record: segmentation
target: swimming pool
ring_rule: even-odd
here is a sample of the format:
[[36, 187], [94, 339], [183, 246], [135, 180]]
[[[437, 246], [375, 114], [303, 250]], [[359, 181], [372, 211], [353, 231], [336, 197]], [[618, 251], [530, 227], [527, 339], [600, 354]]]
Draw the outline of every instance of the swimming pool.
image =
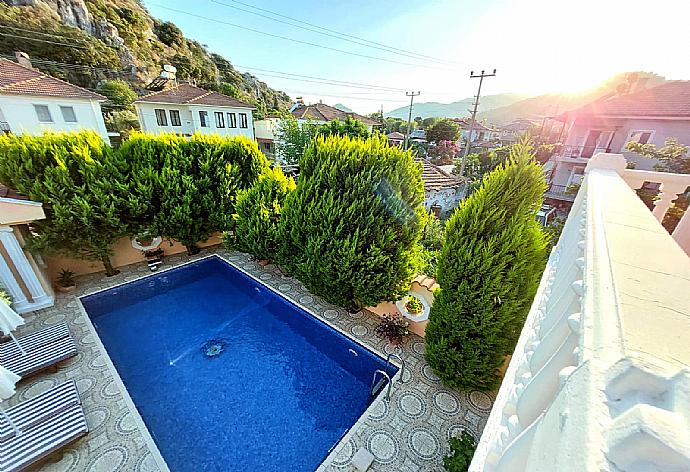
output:
[[[314, 317], [216, 256], [204, 259], [81, 298], [98, 334], [163, 457], [172, 471], [304, 471], [316, 469], [345, 432], [357, 421], [369, 404], [369, 387], [374, 371], [385, 367], [384, 360]], [[393, 376], [396, 368], [389, 366], [389, 374]]]

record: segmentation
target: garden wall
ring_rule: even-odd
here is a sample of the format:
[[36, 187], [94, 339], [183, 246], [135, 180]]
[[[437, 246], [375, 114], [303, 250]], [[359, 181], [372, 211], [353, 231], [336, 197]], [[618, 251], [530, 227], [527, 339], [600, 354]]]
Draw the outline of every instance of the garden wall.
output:
[[[103, 265], [97, 261], [90, 261], [66, 257], [55, 256], [53, 257], [44, 257], [47, 264], [47, 273], [51, 281], [55, 281], [63, 268], [71, 270], [77, 275], [81, 275], [103, 271]], [[114, 267], [120, 267], [135, 263], [145, 264], [145, 260], [140, 250], [133, 249], [130, 238], [122, 238], [114, 245], [111, 260]], [[186, 251], [185, 246], [175, 241], [173, 243], [164, 240], [160, 247], [163, 249], [166, 255], [182, 253]], [[215, 233], [208, 241], [196, 243], [200, 247], [207, 247], [221, 244], [221, 233]]]

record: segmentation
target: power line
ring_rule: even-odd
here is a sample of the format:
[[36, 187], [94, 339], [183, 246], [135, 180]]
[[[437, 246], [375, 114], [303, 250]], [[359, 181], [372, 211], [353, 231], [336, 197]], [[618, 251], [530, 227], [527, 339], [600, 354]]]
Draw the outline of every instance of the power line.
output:
[[[378, 46], [384, 47], [394, 51], [412, 54], [427, 58], [427, 59], [440, 60], [440, 59], [430, 56], [403, 49], [397, 48], [356, 36], [345, 33], [339, 32], [335, 30], [327, 28], [295, 18], [276, 12], [245, 3], [237, 0], [229, 0], [230, 2], [242, 5], [280, 17], [316, 28], [321, 30], [326, 31], [346, 37], [355, 39]], [[216, 3], [222, 4], [223, 3], [213, 0]], [[453, 61], [444, 61], [448, 63]]]
[[282, 74], [296, 77], [327, 81], [340, 84], [366, 87], [374, 89], [389, 90], [398, 92], [405, 91], [405, 89], [363, 83], [346, 81], [306, 75], [297, 74], [286, 72], [272, 70], [253, 67], [240, 65], [235, 65], [235, 67], [262, 72]]
[[[393, 53], [418, 60], [429, 61], [441, 64], [452, 64], [452, 62], [439, 59], [415, 53], [368, 41], [368, 40], [348, 35], [332, 30], [315, 25], [274, 12], [231, 0], [232, 3], [236, 3], [248, 6], [255, 9], [268, 12], [272, 15], [278, 16], [289, 19], [291, 22], [282, 20], [266, 15], [215, 0], [211, 0], [213, 3], [271, 20], [276, 22], [344, 41], [359, 45], [384, 51], [389, 53]], [[304, 24], [310, 26], [303, 26], [294, 22]]]
[[197, 18], [249, 31], [258, 34], [283, 40], [305, 45], [341, 53], [354, 56], [391, 63], [422, 68], [430, 68], [439, 70], [452, 71], [452, 69], [436, 67], [428, 65], [416, 64], [388, 59], [376, 56], [372, 56], [327, 46], [307, 41], [300, 40], [255, 29], [222, 20], [216, 19], [177, 9], [154, 3], [148, 2], [149, 5], [153, 5], [163, 9], [175, 12]]
[[496, 69], [494, 69], [492, 73], [485, 73], [485, 71], [481, 70], [480, 74], [475, 74], [472, 70], [469, 78], [480, 78], [476, 98], [473, 104], [473, 109], [466, 146], [463, 154], [459, 176], [463, 178], [468, 154], [472, 143], [472, 135], [476, 119], [477, 112], [480, 101], [481, 89], [484, 77], [496, 77]]
[[46, 40], [41, 39], [15, 35], [3, 32], [0, 32], [0, 35], [22, 39], [56, 45], [65, 46], [73, 48], [84, 49], [89, 49], [88, 47], [75, 45]]
[[83, 38], [74, 38], [76, 37], [53, 32], [47, 32], [10, 26], [6, 25], [0, 25], [0, 28], [10, 29], [13, 30], [32, 33], [37, 34], [56, 37], [60, 39], [66, 39], [70, 40], [81, 39]]
[[[104, 72], [111, 72], [117, 74], [128, 74], [128, 69], [111, 69], [94, 66], [66, 63], [44, 59], [31, 57], [30, 60], [33, 64], [51, 66], [53, 66], [70, 70], [80, 70], [78, 69], [86, 70]], [[8, 59], [15, 59], [15, 56], [11, 55], [0, 55]]]
[[322, 96], [337, 98], [344, 98], [356, 100], [360, 100], [380, 102], [381, 101], [399, 103], [404, 103], [404, 100], [397, 100], [374, 98], [369, 98], [349, 96], [347, 95], [329, 94], [317, 92], [307, 92], [296, 90], [285, 90], [285, 92], [293, 93], [297, 93], [305, 95]]

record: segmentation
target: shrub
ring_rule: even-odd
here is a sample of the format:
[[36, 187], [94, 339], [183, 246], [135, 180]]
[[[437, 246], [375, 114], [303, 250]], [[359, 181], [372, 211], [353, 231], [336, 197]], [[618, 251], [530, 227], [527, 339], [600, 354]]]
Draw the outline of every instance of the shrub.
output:
[[429, 126], [426, 132], [426, 138], [428, 142], [439, 143], [443, 141], [448, 141], [453, 142], [457, 141], [460, 136], [460, 127], [454, 122], [448, 119], [442, 119]]
[[103, 80], [97, 86], [96, 91], [100, 94], [108, 98], [112, 104], [111, 106], [115, 108], [131, 109], [133, 101], [137, 99], [138, 95], [127, 83], [121, 80]]
[[0, 182], [13, 188], [34, 200], [43, 202], [47, 218], [34, 222], [36, 235], [29, 240], [30, 248], [46, 252], [59, 252], [68, 255], [102, 262], [109, 276], [118, 272], [112, 267], [109, 257], [114, 243], [128, 233], [130, 212], [141, 204], [128, 191], [127, 161], [105, 144], [99, 135], [90, 130], [76, 133], [48, 133], [42, 136], [20, 135], [0, 135]]
[[436, 295], [426, 330], [426, 358], [436, 374], [449, 386], [459, 388], [494, 388], [498, 383], [497, 370], [505, 355], [512, 352], [537, 288], [545, 262], [546, 237], [535, 217], [542, 202], [545, 185], [540, 166], [532, 161], [529, 145], [516, 146], [508, 162], [485, 176], [479, 189], [464, 201], [446, 225], [446, 237], [439, 261], [438, 279], [441, 289]]
[[397, 300], [408, 290], [416, 268], [415, 248], [426, 220], [426, 213], [422, 205], [424, 194], [420, 166], [414, 162], [411, 153], [389, 146], [384, 137], [374, 137], [366, 141], [344, 137], [316, 137], [307, 148], [300, 165], [300, 176], [296, 189], [287, 197], [280, 225], [280, 237], [283, 242], [279, 255], [280, 264], [302, 281], [310, 290], [331, 302], [346, 307], [375, 305], [384, 300]]
[[265, 171], [250, 189], [239, 192], [236, 207], [236, 218], [233, 235], [227, 234], [225, 238], [226, 244], [253, 255], [259, 259], [274, 259], [279, 246], [278, 227], [284, 201], [288, 194], [295, 189], [295, 183], [293, 179], [285, 176], [280, 168]]
[[12, 305], [12, 299], [10, 295], [2, 288], [0, 288], [0, 302], [3, 302], [10, 306]]
[[445, 234], [444, 224], [432, 213], [430, 213], [418, 248], [419, 262], [418, 270], [425, 275], [436, 278], [437, 276], [437, 270], [438, 258], [443, 245]]
[[141, 224], [151, 223], [152, 230], [162, 236], [179, 241], [185, 245], [190, 254], [198, 252], [196, 243], [207, 239], [212, 233], [227, 229], [235, 209], [235, 200], [239, 191], [249, 188], [268, 167], [267, 161], [254, 142], [245, 137], [225, 138], [215, 135], [196, 134], [188, 139], [172, 134], [153, 135], [134, 132], [131, 138], [122, 145], [118, 152], [133, 160], [131, 190], [151, 202], [146, 215], [142, 216]]
[[452, 437], [449, 441], [449, 446], [450, 450], [448, 455], [443, 459], [444, 468], [449, 472], [465, 472], [469, 469], [476, 447], [476, 441], [473, 436], [466, 431], [463, 431], [459, 437]]
[[376, 334], [381, 337], [386, 339], [393, 344], [397, 345], [401, 344], [405, 336], [409, 335], [409, 322], [398, 314], [384, 314], [382, 320], [375, 330]]
[[366, 125], [358, 120], [349, 117], [344, 121], [333, 120], [318, 127], [318, 133], [324, 136], [336, 135], [341, 136], [347, 136], [351, 138], [360, 138], [365, 139], [370, 137], [370, 134]]

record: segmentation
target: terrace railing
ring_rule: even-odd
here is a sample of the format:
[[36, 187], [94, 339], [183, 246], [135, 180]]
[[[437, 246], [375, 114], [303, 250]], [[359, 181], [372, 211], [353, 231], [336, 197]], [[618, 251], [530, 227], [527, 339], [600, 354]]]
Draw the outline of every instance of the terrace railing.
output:
[[560, 146], [556, 154], [557, 156], [565, 158], [591, 158], [593, 155], [601, 153], [606, 153], [607, 149], [605, 146], [591, 145], [589, 146]]
[[[687, 339], [690, 328], [690, 245], [688, 241], [690, 220], [685, 214], [672, 237], [659, 223], [673, 198], [690, 184], [690, 176], [626, 170], [622, 154], [598, 154], [587, 163], [586, 174], [559, 241], [550, 256], [539, 287], [471, 465], [470, 471], [548, 471], [690, 470], [690, 350]], [[633, 191], [645, 181], [661, 182], [661, 196], [652, 214]]]

